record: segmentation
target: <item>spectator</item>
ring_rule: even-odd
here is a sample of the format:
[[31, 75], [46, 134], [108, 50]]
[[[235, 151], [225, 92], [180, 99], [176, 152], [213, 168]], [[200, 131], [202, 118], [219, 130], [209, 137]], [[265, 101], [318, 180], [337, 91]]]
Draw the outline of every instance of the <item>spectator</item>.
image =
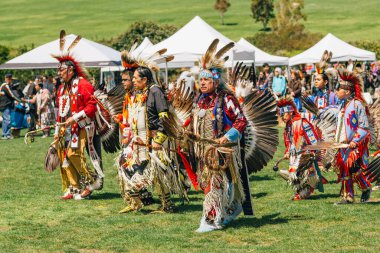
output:
[[296, 106], [299, 112], [300, 111], [302, 110], [302, 103], [300, 99], [302, 86], [301, 79], [301, 75], [299, 70], [292, 70], [291, 73], [291, 80], [289, 81], [287, 90], [288, 94], [292, 97]]
[[261, 91], [262, 91], [268, 88], [268, 87], [265, 76], [263, 71], [260, 71], [257, 82], [256, 83], [256, 87]]
[[34, 104], [37, 109], [38, 121], [39, 125], [41, 129], [44, 129], [44, 135], [41, 137], [44, 138], [50, 136], [50, 130], [49, 126], [55, 121], [54, 118], [54, 109], [53, 109], [51, 97], [48, 89], [44, 89], [43, 87], [43, 83], [39, 82], [35, 87], [37, 94], [32, 99], [28, 100], [29, 103]]
[[265, 83], [263, 83], [267, 86], [265, 87], [272, 88], [273, 75], [274, 74], [270, 72], [270, 68], [268, 63], [264, 63], [263, 66], [263, 71], [265, 78]]
[[286, 91], [286, 80], [284, 76], [283, 77], [281, 68], [277, 67], [275, 70], [275, 71], [272, 84], [272, 89], [275, 95], [278, 97], [284, 96]]
[[43, 78], [43, 87], [44, 89], [48, 89], [51, 95], [52, 94], [54, 93], [54, 84], [53, 77], [50, 73], [49, 75], [44, 75]]
[[353, 63], [352, 59], [349, 59], [346, 65], [348, 66], [346, 67], [348, 71], [353, 71], [354, 66]]
[[[16, 101], [14, 103], [14, 107], [11, 113], [11, 135], [16, 138], [16, 137], [20, 137], [20, 133], [21, 129], [25, 127], [24, 121], [26, 109], [26, 107], [24, 103], [20, 103]], [[25, 96], [24, 95], [20, 87], [20, 82], [15, 82], [17, 83], [12, 83], [10, 87], [12, 92], [15, 96], [19, 98], [23, 98]]]
[[20, 102], [22, 101], [12, 92], [12, 91], [10, 87], [12, 83], [12, 74], [6, 74], [5, 77], [5, 83], [2, 84], [0, 88], [0, 110], [2, 113], [3, 120], [2, 125], [2, 139], [5, 140], [12, 139], [11, 132], [11, 114], [14, 107], [14, 105], [15, 101]]

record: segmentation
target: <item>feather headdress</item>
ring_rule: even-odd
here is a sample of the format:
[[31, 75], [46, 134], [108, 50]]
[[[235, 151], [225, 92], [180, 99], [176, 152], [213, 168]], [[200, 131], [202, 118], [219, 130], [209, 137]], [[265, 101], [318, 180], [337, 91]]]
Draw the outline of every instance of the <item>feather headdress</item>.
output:
[[328, 67], [328, 65], [332, 57], [332, 52], [330, 51], [325, 50], [321, 58], [320, 62], [316, 64], [316, 69], [318, 74], [323, 74]]
[[52, 57], [58, 60], [60, 64], [59, 67], [64, 66], [72, 66], [75, 71], [77, 76], [86, 78], [88, 75], [86, 70], [75, 58], [72, 53], [72, 51], [76, 45], [80, 42], [82, 36], [78, 35], [71, 44], [66, 51], [64, 51], [66, 39], [66, 34], [65, 30], [61, 30], [60, 35], [59, 44], [60, 54], [58, 55], [53, 55], [52, 53]]
[[142, 56], [143, 50], [139, 54], [135, 51], [138, 46], [138, 40], [135, 40], [132, 46], [129, 51], [125, 50], [121, 52], [121, 58], [122, 64], [125, 69], [133, 71], [139, 67], [145, 67], [149, 68], [152, 72], [153, 76], [156, 80], [154, 81], [158, 82], [158, 74], [159, 68], [158, 64], [172, 61], [175, 57], [171, 55], [164, 56], [168, 49], [161, 49], [149, 56]]
[[291, 98], [280, 98], [277, 103], [278, 114], [281, 115], [282, 115], [287, 112], [293, 112], [295, 115], [299, 114], [299, 113], [296, 106], [294, 102]]
[[234, 42], [231, 42], [227, 44], [218, 51], [216, 52], [217, 47], [219, 42], [219, 39], [215, 39], [210, 45], [203, 56], [201, 57], [200, 62], [201, 71], [199, 76], [201, 77], [212, 78], [215, 80], [220, 80], [224, 66], [224, 62], [228, 60], [228, 56], [222, 58], [224, 54], [228, 52], [230, 49], [234, 47]]

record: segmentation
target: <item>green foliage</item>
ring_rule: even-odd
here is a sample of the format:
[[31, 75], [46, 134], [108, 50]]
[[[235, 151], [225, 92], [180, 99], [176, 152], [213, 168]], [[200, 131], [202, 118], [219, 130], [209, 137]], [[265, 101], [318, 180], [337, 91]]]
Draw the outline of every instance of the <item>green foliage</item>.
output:
[[142, 22], [136, 22], [132, 24], [128, 30], [124, 33], [110, 40], [107, 44], [108, 44], [115, 49], [121, 51], [125, 49], [129, 49], [132, 45], [135, 39], [139, 39], [140, 44], [146, 36], [149, 38], [153, 44], [155, 44], [167, 38], [176, 32], [177, 30], [176, 26], [163, 24], [163, 25], [158, 24], [151, 21], [144, 21]]
[[375, 41], [365, 40], [361, 40], [357, 41], [351, 42], [351, 44], [357, 47], [374, 52], [375, 52], [377, 59], [380, 59], [380, 40]]
[[302, 34], [304, 30], [304, 26], [301, 22], [302, 20], [306, 20], [306, 15], [301, 12], [304, 7], [304, 0], [279, 0], [276, 4], [276, 18], [272, 22], [272, 26], [275, 33], [280, 34], [285, 34], [291, 31], [296, 34]]
[[323, 37], [321, 34], [315, 33], [311, 33], [306, 31], [302, 21], [306, 20], [306, 15], [301, 12], [304, 7], [304, 0], [279, 0], [276, 4], [276, 17], [272, 21], [273, 32], [269, 33], [257, 33], [253, 36], [247, 38], [247, 40], [251, 42], [258, 47], [264, 50], [274, 54], [286, 55], [288, 56], [297, 50], [300, 51], [304, 50], [315, 44], [319, 39]]
[[9, 57], [10, 49], [8, 47], [1, 45], [0, 46], [0, 64], [1, 64], [7, 61]]
[[269, 30], [267, 26], [270, 20], [275, 17], [274, 13], [274, 9], [273, 0], [252, 0], [251, 2], [251, 6], [252, 16], [255, 20], [256, 23], [260, 21], [263, 25], [263, 30], [265, 31]]
[[221, 24], [224, 25], [224, 13], [227, 12], [228, 9], [231, 5], [229, 1], [227, 0], [216, 0], [215, 4], [214, 5], [214, 9], [220, 12], [221, 18]]

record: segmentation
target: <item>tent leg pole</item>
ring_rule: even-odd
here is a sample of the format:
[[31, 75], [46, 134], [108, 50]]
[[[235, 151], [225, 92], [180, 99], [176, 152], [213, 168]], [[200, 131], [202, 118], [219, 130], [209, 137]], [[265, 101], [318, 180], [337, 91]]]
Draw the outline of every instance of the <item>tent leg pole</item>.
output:
[[167, 86], [168, 84], [168, 65], [166, 60], [165, 62], [165, 80]]

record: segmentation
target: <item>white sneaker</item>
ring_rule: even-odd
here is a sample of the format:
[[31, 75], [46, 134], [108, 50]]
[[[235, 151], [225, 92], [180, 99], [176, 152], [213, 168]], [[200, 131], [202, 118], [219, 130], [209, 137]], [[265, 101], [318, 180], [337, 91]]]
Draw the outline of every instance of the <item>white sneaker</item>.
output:
[[82, 197], [80, 193], [75, 193], [73, 197], [74, 200], [81, 200], [86, 199]]

